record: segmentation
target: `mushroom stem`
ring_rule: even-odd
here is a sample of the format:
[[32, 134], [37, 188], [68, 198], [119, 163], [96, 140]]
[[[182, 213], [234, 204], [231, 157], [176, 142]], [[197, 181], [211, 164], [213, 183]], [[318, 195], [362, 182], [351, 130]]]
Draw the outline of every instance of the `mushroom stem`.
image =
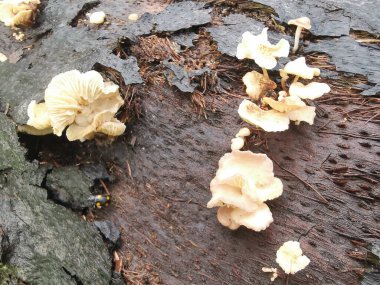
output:
[[286, 82], [288, 80], [284, 77], [282, 78], [281, 79], [281, 85], [283, 90], [286, 91], [287, 91], [287, 89]]
[[297, 26], [297, 28], [295, 34], [294, 46], [292, 50], [293, 54], [294, 53], [298, 50], [300, 35], [301, 36], [302, 27], [301, 26]]
[[263, 68], [262, 67], [263, 75], [268, 79], [269, 79], [269, 75], [268, 74], [267, 69]]
[[297, 77], [296, 75], [292, 82], [293, 83], [294, 83], [298, 82], [299, 78], [298, 74]]

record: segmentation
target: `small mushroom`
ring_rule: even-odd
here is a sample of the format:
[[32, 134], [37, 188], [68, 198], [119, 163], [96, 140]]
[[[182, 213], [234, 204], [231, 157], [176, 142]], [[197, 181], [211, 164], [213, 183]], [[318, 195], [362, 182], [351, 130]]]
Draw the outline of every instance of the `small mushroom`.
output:
[[240, 118], [250, 124], [257, 126], [261, 128], [267, 132], [275, 132], [287, 130], [289, 127], [290, 120], [287, 114], [272, 110], [267, 111], [263, 110], [258, 106], [252, 102], [248, 100], [244, 100], [240, 105], [238, 111]]
[[46, 104], [44, 103], [37, 104], [35, 100], [33, 100], [29, 105], [27, 111], [27, 113], [29, 118], [27, 122], [27, 125], [31, 126], [39, 130], [50, 129], [51, 129], [51, 125]]
[[272, 69], [276, 66], [277, 62], [276, 57], [287, 57], [289, 54], [289, 50], [290, 46], [288, 41], [282, 38], [276, 45], [272, 45], [268, 40], [267, 32], [268, 28], [263, 28], [262, 33], [256, 36], [251, 34], [250, 32], [245, 32], [242, 36], [242, 40], [239, 44], [237, 48], [237, 55], [236, 55], [238, 59], [246, 59], [244, 58], [253, 59], [263, 70], [264, 76], [268, 77], [267, 69]]
[[236, 150], [240, 150], [244, 146], [245, 142], [244, 138], [240, 137], [236, 137], [231, 140], [231, 149], [232, 151]]
[[102, 11], [97, 11], [99, 12], [95, 12], [89, 15], [89, 22], [92, 24], [103, 24], [105, 20], [106, 14]]
[[246, 127], [242, 128], [241, 128], [238, 133], [237, 133], [235, 137], [237, 138], [238, 137], [243, 137], [241, 138], [246, 137], [251, 135], [251, 134], [250, 130]]
[[276, 261], [284, 271], [287, 274], [294, 274], [299, 271], [303, 269], [310, 263], [310, 259], [304, 255], [303, 256], [302, 250], [298, 241], [287, 241], [280, 247], [276, 254]]
[[264, 96], [267, 92], [268, 91], [273, 90], [277, 87], [276, 83], [271, 80], [267, 77], [263, 75], [256, 71], [253, 71], [246, 73], [243, 78], [243, 82], [246, 86], [246, 92], [250, 98], [254, 99], [252, 100], [257, 100]]
[[297, 27], [295, 34], [294, 46], [292, 50], [293, 54], [294, 53], [298, 50], [300, 36], [303, 28], [309, 30], [311, 27], [311, 22], [309, 18], [307, 17], [300, 17], [302, 18], [293, 19], [289, 21], [288, 20], [288, 25], [296, 25]]
[[130, 21], [137, 21], [139, 17], [138, 14], [134, 13], [133, 13], [129, 15], [128, 18]]
[[321, 71], [317, 68], [312, 68], [307, 66], [305, 57], [300, 57], [293, 61], [288, 62], [285, 66], [284, 68], [284, 72], [288, 73], [286, 74], [292, 74], [297, 76], [293, 79], [293, 83], [297, 82], [299, 78], [300, 77], [304, 79], [313, 79], [314, 76], [319, 76]]
[[289, 94], [292, 96], [296, 96], [302, 99], [310, 99], [312, 100], [318, 98], [331, 91], [330, 87], [326, 83], [312, 82], [306, 85], [303, 84], [299, 82], [298, 82], [291, 84], [289, 90]]

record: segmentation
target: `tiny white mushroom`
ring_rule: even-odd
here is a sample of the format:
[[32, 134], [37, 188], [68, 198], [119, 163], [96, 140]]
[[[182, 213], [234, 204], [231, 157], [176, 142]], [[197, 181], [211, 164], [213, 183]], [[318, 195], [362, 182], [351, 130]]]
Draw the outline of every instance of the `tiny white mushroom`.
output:
[[134, 13], [133, 13], [129, 15], [128, 18], [130, 21], [137, 21], [139, 17], [138, 14]]
[[298, 49], [300, 36], [301, 36], [302, 29], [304, 28], [308, 30], [311, 28], [311, 22], [309, 18], [307, 17], [300, 17], [302, 18], [293, 19], [288, 22], [288, 25], [296, 25], [297, 27], [295, 34], [294, 46], [292, 50], [294, 54]]
[[90, 23], [95, 24], [103, 24], [105, 20], [106, 14], [102, 11], [97, 11], [99, 12], [95, 12], [89, 15], [89, 19]]
[[290, 120], [287, 114], [272, 110], [267, 111], [263, 110], [258, 106], [252, 102], [248, 100], [244, 100], [240, 105], [238, 111], [240, 118], [250, 124], [257, 126], [261, 128], [267, 132], [275, 132], [287, 130], [289, 127]]
[[231, 139], [231, 148], [232, 152], [234, 150], [241, 150], [239, 149], [243, 148], [245, 142], [244, 138], [238, 137]]
[[331, 91], [330, 87], [326, 83], [312, 82], [306, 85], [303, 84], [299, 82], [297, 82], [290, 85], [289, 92], [291, 96], [297, 96], [302, 99], [310, 99], [312, 100], [320, 97], [326, 93], [330, 92]]
[[271, 279], [270, 278], [271, 282], [272, 282], [276, 281], [275, 280], [278, 276], [277, 268], [274, 268], [262, 267], [262, 271], [266, 273], [273, 273]]
[[310, 263], [310, 259], [304, 255], [303, 256], [302, 250], [298, 241], [287, 241], [280, 247], [276, 254], [276, 261], [284, 271], [287, 274], [294, 274], [299, 271], [303, 269]]
[[285, 66], [284, 68], [284, 72], [288, 73], [286, 74], [291, 74], [296, 75], [295, 79], [294, 79], [293, 83], [297, 82], [299, 77], [306, 79], [313, 79], [314, 76], [319, 76], [321, 71], [317, 68], [308, 67], [306, 64], [306, 60], [305, 57], [300, 57], [293, 61], [288, 62]]
[[235, 137], [237, 138], [238, 137], [245, 137], [250, 136], [251, 133], [250, 130], [246, 127], [242, 128], [241, 128], [238, 133], [237, 133]]

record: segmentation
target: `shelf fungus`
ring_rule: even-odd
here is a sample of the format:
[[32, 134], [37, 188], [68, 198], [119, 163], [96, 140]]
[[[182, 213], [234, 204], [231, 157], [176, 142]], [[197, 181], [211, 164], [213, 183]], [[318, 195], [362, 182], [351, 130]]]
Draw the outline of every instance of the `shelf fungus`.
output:
[[275, 110], [262, 110], [259, 106], [252, 102], [248, 100], [243, 100], [238, 109], [238, 113], [241, 119], [250, 124], [261, 128], [267, 132], [277, 132], [287, 130], [289, 126], [290, 121], [288, 116], [286, 113], [282, 113]]
[[313, 100], [322, 96], [327, 93], [331, 91], [330, 86], [324, 83], [314, 82], [308, 83], [310, 84], [305, 85], [299, 82], [295, 83], [291, 84], [289, 90], [289, 94], [292, 96], [296, 96], [302, 99], [308, 99]]
[[[295, 96], [283, 96], [279, 95], [278, 101], [267, 97], [263, 98], [263, 102], [269, 105], [272, 109], [282, 113], [284, 113], [288, 116], [291, 121], [295, 121], [297, 125], [302, 121], [306, 122], [311, 125], [314, 123], [314, 119], [316, 115], [315, 111], [315, 107], [307, 106], [299, 97]], [[284, 91], [279, 93], [285, 93]]]
[[294, 274], [299, 271], [303, 269], [310, 263], [310, 259], [303, 254], [302, 250], [298, 241], [287, 241], [280, 247], [276, 254], [276, 261], [280, 266], [286, 274]]
[[13, 28], [19, 26], [31, 26], [34, 22], [38, 9], [38, 5], [40, 4], [40, 0], [4, 0], [0, 2], [0, 21], [4, 23], [5, 25]]
[[219, 168], [214, 179], [210, 182], [210, 189], [212, 193], [212, 197], [207, 206], [208, 208], [219, 207], [217, 216], [220, 223], [225, 226], [233, 230], [243, 226], [256, 231], [264, 230], [273, 222], [273, 218], [269, 208], [264, 202], [281, 196], [283, 189], [283, 185], [280, 179], [274, 177], [272, 161], [264, 154], [255, 154], [249, 151], [237, 151], [225, 154], [219, 161]]
[[250, 98], [254, 99], [252, 100], [257, 100], [261, 98], [267, 94], [267, 92], [276, 89], [277, 86], [276, 83], [271, 80], [267, 77], [263, 75], [256, 71], [253, 71], [246, 73], [243, 78], [243, 82], [246, 86], [246, 92]]
[[29, 119], [27, 125], [36, 129], [41, 130], [51, 128], [55, 135], [60, 136], [67, 127], [66, 134], [69, 141], [79, 140], [82, 141], [92, 139], [96, 133], [101, 133], [113, 137], [121, 135], [125, 130], [125, 125], [115, 118], [116, 113], [123, 104], [123, 100], [120, 95], [118, 86], [110, 82], [104, 82], [102, 77], [97, 71], [91, 71], [83, 73], [76, 70], [72, 70], [58, 75], [53, 78], [45, 92], [45, 102], [38, 104], [33, 100], [30, 104], [28, 110]]
[[282, 38], [276, 45], [272, 45], [268, 40], [267, 32], [268, 28], [264, 28], [260, 34], [255, 36], [249, 32], [243, 33], [241, 43], [238, 44], [236, 57], [239, 59], [252, 59], [263, 69], [264, 75], [268, 77], [266, 69], [273, 69], [277, 64], [276, 58], [281, 57], [287, 57], [289, 53], [290, 46], [288, 41]]

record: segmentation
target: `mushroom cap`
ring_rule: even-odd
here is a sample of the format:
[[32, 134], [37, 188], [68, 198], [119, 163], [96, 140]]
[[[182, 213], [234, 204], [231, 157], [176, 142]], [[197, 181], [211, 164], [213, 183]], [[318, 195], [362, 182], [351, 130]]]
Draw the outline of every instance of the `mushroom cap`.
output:
[[231, 148], [232, 152], [234, 150], [239, 150], [244, 147], [245, 142], [244, 138], [240, 137], [236, 137], [231, 140]]
[[[54, 134], [61, 136], [64, 129], [69, 125], [74, 124], [81, 128], [84, 134], [90, 135], [91, 132], [85, 127], [94, 128], [93, 122], [98, 118], [104, 118], [106, 113], [110, 121], [112, 121], [110, 114], [112, 114], [112, 118], [120, 107], [123, 105], [123, 100], [119, 94], [117, 85], [110, 83], [104, 83], [101, 75], [95, 71], [91, 71], [83, 73], [76, 70], [72, 70], [58, 75], [53, 78], [45, 92], [45, 101], [53, 128]], [[73, 134], [78, 133], [78, 130], [74, 131], [70, 130], [70, 138], [77, 137]], [[97, 117], [98, 114], [102, 114], [102, 117]], [[95, 123], [97, 129], [100, 125]]]
[[242, 42], [238, 44], [237, 51], [237, 55], [236, 55], [238, 59], [244, 59], [246, 58], [255, 60], [256, 64], [263, 68], [267, 69], [271, 69], [275, 67], [277, 63], [276, 58], [279, 57], [286, 57], [289, 55], [289, 51], [290, 45], [288, 41], [282, 38], [276, 45], [272, 45], [268, 40], [267, 32], [268, 28], [264, 28], [259, 35], [255, 36], [248, 32], [243, 33], [242, 38]]
[[4, 62], [8, 59], [6, 55], [0, 52], [0, 62]]
[[101, 11], [96, 11], [98, 12], [91, 13], [89, 17], [89, 19], [90, 23], [95, 24], [103, 24], [105, 20], [106, 15], [105, 12]]
[[268, 132], [275, 132], [287, 130], [290, 122], [287, 114], [283, 113], [273, 110], [265, 111], [252, 102], [248, 100], [243, 100], [239, 107], [238, 111], [239, 115], [242, 119], [248, 123], [259, 127]]
[[295, 96], [291, 96], [287, 97], [279, 96], [279, 100], [278, 101], [268, 97], [263, 98], [263, 102], [267, 104], [272, 108], [277, 111], [282, 112], [287, 112], [299, 109], [301, 107], [307, 106], [306, 105], [300, 98]]
[[289, 62], [285, 65], [284, 70], [287, 74], [292, 74], [300, 77], [306, 79], [311, 79], [315, 76], [319, 76], [321, 71], [317, 68], [312, 68], [307, 66], [306, 63], [305, 57], [301, 57], [297, 59]]
[[[228, 205], [244, 209], [248, 211], [255, 207], [252, 203], [260, 203], [277, 198], [282, 195], [283, 187], [281, 180], [275, 177], [273, 171], [273, 162], [264, 154], [255, 154], [250, 151], [233, 151], [224, 155], [219, 162], [219, 167], [215, 177], [210, 184], [210, 189], [212, 193], [212, 197], [207, 206], [210, 207]], [[231, 202], [231, 196], [234, 201], [236, 199], [237, 202]], [[245, 203], [240, 203], [242, 199]]]
[[331, 91], [330, 87], [326, 83], [312, 82], [306, 85], [305, 85], [300, 82], [296, 82], [291, 84], [289, 90], [290, 95], [292, 96], [296, 96], [302, 99], [310, 99], [312, 100], [320, 97], [326, 93], [327, 93]]
[[132, 21], [137, 21], [139, 17], [139, 15], [135, 13], [131, 13], [133, 14], [129, 14], [128, 19]]
[[291, 121], [295, 121], [297, 126], [301, 121], [302, 121], [306, 122], [311, 125], [313, 125], [316, 114], [315, 110], [316, 108], [312, 106], [305, 106], [298, 109], [288, 112], [287, 113]]
[[246, 127], [242, 128], [241, 128], [238, 133], [237, 133], [235, 137], [245, 137], [250, 136], [251, 133], [250, 130]]
[[48, 113], [47, 108], [45, 103], [39, 103], [38, 105], [34, 99], [29, 105], [27, 111], [28, 116], [29, 118], [27, 122], [27, 125], [31, 126], [38, 130], [51, 129], [51, 125], [50, 120]]
[[307, 17], [299, 17], [301, 18], [293, 19], [288, 21], [288, 25], [295, 25], [303, 28], [309, 30], [311, 27], [311, 22], [309, 18]]
[[267, 103], [271, 107], [275, 110], [286, 113], [290, 120], [295, 121], [297, 125], [302, 121], [306, 122], [312, 125], [314, 121], [316, 115], [315, 111], [315, 107], [307, 106], [299, 97], [295, 96], [280, 96], [278, 101], [271, 98], [263, 98], [263, 102]]
[[287, 241], [280, 247], [276, 254], [276, 261], [284, 271], [287, 274], [294, 274], [299, 271], [303, 269], [310, 263], [310, 259], [302, 254], [302, 250], [298, 241]]
[[264, 95], [267, 91], [272, 90], [273, 90], [277, 87], [276, 83], [271, 80], [260, 73], [256, 71], [252, 71], [247, 73], [246, 73], [243, 78], [243, 82], [246, 86], [246, 92], [250, 98], [254, 99], [252, 100], [257, 100]]
[[233, 230], [237, 230], [240, 226], [244, 226], [255, 231], [261, 231], [266, 229], [273, 221], [272, 213], [269, 208], [265, 203], [261, 203], [254, 211], [249, 212], [238, 208], [225, 206], [218, 209], [217, 217], [220, 223], [225, 226]]

